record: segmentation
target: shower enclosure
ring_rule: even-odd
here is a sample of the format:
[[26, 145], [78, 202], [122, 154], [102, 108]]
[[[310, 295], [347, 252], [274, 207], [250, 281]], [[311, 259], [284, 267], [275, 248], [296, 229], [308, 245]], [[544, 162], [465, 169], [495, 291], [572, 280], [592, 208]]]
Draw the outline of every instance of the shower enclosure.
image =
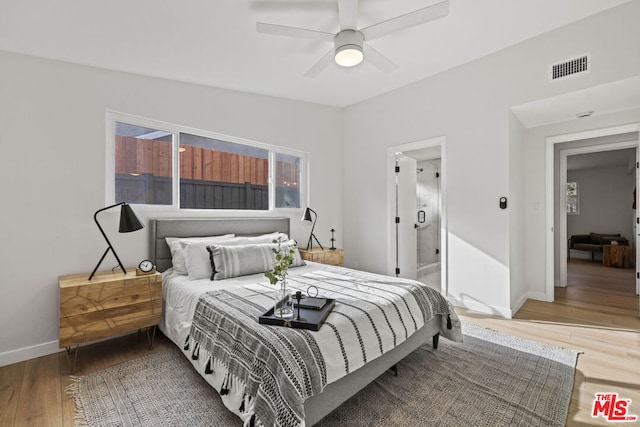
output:
[[419, 161], [417, 165], [417, 211], [416, 215], [417, 239], [418, 278], [440, 271], [440, 205], [441, 201], [440, 194], [440, 159]]

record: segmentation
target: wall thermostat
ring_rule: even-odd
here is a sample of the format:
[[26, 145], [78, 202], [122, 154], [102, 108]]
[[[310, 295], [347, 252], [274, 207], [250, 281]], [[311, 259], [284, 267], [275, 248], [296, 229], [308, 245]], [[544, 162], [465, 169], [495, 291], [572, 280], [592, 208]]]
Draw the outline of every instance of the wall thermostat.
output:
[[505, 197], [501, 197], [499, 200], [499, 205], [501, 209], [506, 209], [507, 207], [507, 198]]

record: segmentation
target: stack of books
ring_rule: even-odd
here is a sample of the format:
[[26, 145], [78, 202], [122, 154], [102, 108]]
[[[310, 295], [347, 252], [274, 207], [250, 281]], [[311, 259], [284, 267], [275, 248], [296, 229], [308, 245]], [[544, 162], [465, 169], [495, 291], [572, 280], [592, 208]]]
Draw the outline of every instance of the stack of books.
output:
[[294, 308], [299, 307], [303, 309], [320, 310], [326, 305], [328, 300], [326, 298], [312, 297], [306, 297], [300, 300], [299, 305], [297, 300], [294, 300]]

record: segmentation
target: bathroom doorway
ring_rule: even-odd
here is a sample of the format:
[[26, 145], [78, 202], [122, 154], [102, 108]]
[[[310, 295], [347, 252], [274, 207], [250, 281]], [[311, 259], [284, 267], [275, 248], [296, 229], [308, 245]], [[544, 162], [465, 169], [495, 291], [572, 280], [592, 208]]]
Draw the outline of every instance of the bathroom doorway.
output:
[[447, 290], [446, 249], [447, 245], [445, 189], [445, 137], [438, 138], [390, 147], [388, 151], [389, 169], [388, 191], [389, 209], [389, 272], [400, 277], [416, 279], [440, 291], [446, 296]]

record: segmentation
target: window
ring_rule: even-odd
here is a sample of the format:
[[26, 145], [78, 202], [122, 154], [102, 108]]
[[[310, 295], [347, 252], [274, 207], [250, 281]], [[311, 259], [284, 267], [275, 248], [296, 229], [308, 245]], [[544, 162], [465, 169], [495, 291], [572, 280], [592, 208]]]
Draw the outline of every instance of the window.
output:
[[173, 134], [164, 131], [115, 121], [115, 202], [124, 201], [130, 203], [160, 205], [172, 205], [172, 146]]
[[276, 156], [276, 171], [275, 175], [276, 183], [276, 208], [301, 208], [300, 193], [300, 187], [302, 158], [278, 153]]
[[269, 210], [269, 169], [268, 165], [269, 150], [180, 132], [180, 204], [181, 208], [202, 209], [234, 209]]
[[578, 183], [574, 181], [575, 182], [567, 182], [566, 191], [567, 214], [580, 214], [579, 207], [579, 200]]
[[111, 203], [124, 202], [136, 204], [176, 206], [181, 209], [222, 209], [263, 211], [271, 209], [301, 209], [305, 156], [295, 151], [211, 133], [114, 113], [108, 113], [108, 124], [111, 129], [108, 138], [112, 142], [113, 166], [107, 168], [113, 175], [108, 177], [107, 193]]

